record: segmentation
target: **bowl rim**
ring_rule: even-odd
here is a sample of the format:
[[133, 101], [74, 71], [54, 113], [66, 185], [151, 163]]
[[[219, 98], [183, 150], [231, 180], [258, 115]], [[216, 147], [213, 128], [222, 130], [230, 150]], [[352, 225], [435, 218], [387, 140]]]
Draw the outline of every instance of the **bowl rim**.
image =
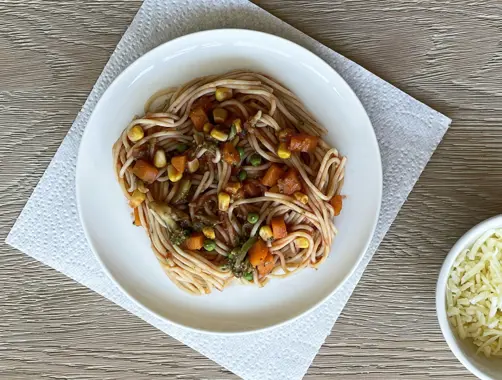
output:
[[[103, 271], [128, 299], [143, 310], [165, 322], [196, 332], [211, 335], [225, 335], [229, 336], [244, 335], [271, 330], [293, 322], [315, 310], [342, 287], [354, 273], [364, 257], [375, 234], [380, 215], [383, 189], [383, 175], [381, 153], [376, 134], [370, 119], [362, 103], [354, 91], [337, 71], [317, 55], [297, 43], [275, 35], [250, 29], [230, 28], [222, 28], [201, 31], [184, 35], [167, 41], [144, 53], [122, 70], [101, 95], [97, 101], [87, 122], [80, 141], [77, 158], [75, 188], [76, 186], [76, 200], [79, 218], [88, 244]], [[89, 130], [87, 126], [94, 116], [99, 102], [109, 93], [112, 88], [126, 76], [128, 71], [132, 70], [143, 61], [147, 60], [159, 50], [164, 49], [166, 45], [187, 39], [187, 40], [208, 34], [230, 34], [235, 35], [245, 35], [273, 39], [283, 44], [292, 45], [304, 54], [309, 55], [313, 60], [333, 73], [338, 79], [347, 92], [352, 97], [351, 101], [363, 110], [362, 116], [370, 127], [371, 140], [378, 155], [377, 165], [378, 169], [377, 198], [379, 200], [373, 214], [373, 223], [369, 237], [351, 269], [331, 291], [310, 307], [288, 319], [268, 326], [239, 331], [220, 331], [194, 327], [173, 321], [166, 317], [150, 309], [130, 294], [107, 268], [93, 243], [85, 223], [80, 202], [80, 192], [78, 184], [78, 173], [81, 166], [83, 142]]]
[[477, 224], [461, 236], [453, 246], [446, 257], [440, 271], [436, 287], [436, 311], [437, 317], [441, 331], [450, 349], [459, 361], [474, 375], [483, 380], [496, 380], [482, 371], [464, 354], [464, 353], [457, 343], [457, 339], [449, 323], [446, 311], [446, 291], [447, 281], [451, 267], [459, 254], [476, 238], [480, 236], [487, 230], [498, 227], [502, 227], [502, 213], [489, 218]]

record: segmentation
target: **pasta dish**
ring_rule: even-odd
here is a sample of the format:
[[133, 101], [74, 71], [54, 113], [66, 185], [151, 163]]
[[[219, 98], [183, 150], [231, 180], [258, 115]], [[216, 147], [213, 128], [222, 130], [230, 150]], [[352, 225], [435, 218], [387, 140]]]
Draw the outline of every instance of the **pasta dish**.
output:
[[327, 132], [306, 109], [293, 93], [269, 77], [249, 71], [234, 71], [221, 75], [213, 75], [195, 79], [179, 87], [166, 89], [153, 95], [146, 103], [143, 116], [136, 116], [113, 145], [113, 161], [117, 179], [132, 209], [133, 223], [144, 228], [151, 241], [152, 249], [166, 274], [179, 288], [195, 295], [210, 293], [213, 289], [222, 290], [233, 281], [263, 286], [273, 277], [286, 277], [306, 267], [318, 267], [328, 256], [337, 231], [332, 219], [342, 210], [342, 188], [346, 158], [322, 139]]

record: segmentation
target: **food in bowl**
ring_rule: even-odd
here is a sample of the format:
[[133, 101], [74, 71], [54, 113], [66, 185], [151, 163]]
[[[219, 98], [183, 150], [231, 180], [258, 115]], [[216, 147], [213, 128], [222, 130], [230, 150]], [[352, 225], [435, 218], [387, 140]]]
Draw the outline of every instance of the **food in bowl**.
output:
[[224, 74], [197, 78], [177, 88], [170, 88], [153, 95], [146, 103], [143, 116], [136, 117], [126, 128], [113, 146], [113, 160], [118, 181], [133, 211], [134, 225], [143, 226], [151, 241], [152, 248], [168, 277], [181, 289], [195, 295], [210, 293], [212, 289], [222, 290], [236, 278], [243, 284], [265, 285], [272, 277], [285, 277], [307, 267], [317, 267], [328, 257], [332, 242], [337, 232], [332, 219], [341, 212], [343, 198], [341, 194], [346, 158], [321, 139], [326, 131], [305, 108], [293, 93], [269, 77], [250, 71], [235, 71]]
[[460, 339], [471, 339], [478, 348], [477, 353], [483, 352], [487, 357], [495, 356], [502, 357], [502, 267], [502, 228], [489, 229], [477, 239], [472, 246], [462, 251], [456, 259], [450, 271], [447, 283], [446, 297], [447, 315], [450, 323], [455, 329]]

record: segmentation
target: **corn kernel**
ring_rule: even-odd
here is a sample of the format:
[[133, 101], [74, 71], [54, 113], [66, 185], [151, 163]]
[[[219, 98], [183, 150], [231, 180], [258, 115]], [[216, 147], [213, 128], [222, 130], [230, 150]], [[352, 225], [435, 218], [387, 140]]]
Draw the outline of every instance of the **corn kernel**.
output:
[[269, 241], [273, 240], [273, 233], [271, 227], [267, 225], [265, 225], [260, 228], [259, 233], [260, 237], [265, 241]]
[[240, 182], [228, 182], [224, 190], [226, 192], [230, 194], [235, 195], [241, 187], [242, 186]]
[[156, 151], [154, 155], [154, 165], [158, 168], [162, 168], [166, 166], [167, 165], [167, 161], [165, 151], [162, 149], [160, 149]]
[[224, 192], [220, 192], [218, 195], [218, 207], [220, 211], [226, 211], [229, 209], [230, 201], [230, 195]]
[[216, 108], [212, 110], [213, 115], [213, 119], [215, 123], [219, 124], [225, 122], [226, 119], [228, 115], [228, 111], [226, 109], [220, 108]]
[[214, 126], [210, 123], [205, 123], [203, 127], [203, 130], [204, 132], [209, 134], [213, 128]]
[[202, 232], [206, 238], [214, 240], [215, 238], [215, 233], [214, 228], [210, 227], [204, 227], [202, 230]]
[[280, 158], [285, 159], [287, 159], [291, 157], [291, 151], [287, 148], [286, 143], [282, 142], [281, 142], [278, 147], [277, 154]]
[[129, 204], [132, 208], [136, 208], [137, 207], [146, 199], [146, 195], [139, 190], [137, 188], [132, 194], [130, 199]]
[[168, 177], [171, 182], [177, 182], [182, 179], [183, 173], [179, 172], [173, 165], [168, 165], [167, 171], [168, 173]]
[[188, 162], [188, 170], [191, 174], [192, 173], [196, 172], [199, 168], [200, 164], [198, 159], [196, 158], [193, 160]]
[[310, 246], [308, 239], [303, 237], [298, 237], [300, 238], [296, 238], [294, 242], [295, 242], [296, 247], [300, 249], [309, 248], [309, 244]]
[[136, 142], [140, 140], [144, 137], [144, 132], [141, 126], [140, 125], [136, 125], [129, 129], [130, 130], [126, 133], [128, 137], [131, 142]]
[[139, 179], [137, 179], [137, 188], [140, 192], [145, 193], [147, 193], [149, 190], [145, 185], [143, 181]]
[[236, 130], [236, 133], [238, 133], [242, 132], [242, 123], [240, 119], [235, 119], [234, 121], [233, 119], [232, 125], [235, 126]]
[[217, 128], [213, 128], [210, 133], [211, 137], [212, 137], [217, 140], [222, 142], [227, 141], [228, 137], [228, 134], [221, 130]]
[[304, 204], [308, 204], [309, 199], [307, 195], [303, 193], [299, 192], [296, 192], [293, 194], [295, 199], [300, 202]]
[[223, 87], [219, 87], [221, 88], [217, 88], [215, 92], [215, 96], [217, 101], [222, 102], [231, 98], [232, 98], [232, 89], [227, 88]]

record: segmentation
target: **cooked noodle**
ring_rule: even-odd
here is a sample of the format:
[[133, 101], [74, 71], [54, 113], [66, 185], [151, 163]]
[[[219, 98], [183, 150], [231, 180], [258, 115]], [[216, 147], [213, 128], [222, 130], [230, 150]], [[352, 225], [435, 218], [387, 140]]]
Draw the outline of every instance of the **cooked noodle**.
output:
[[146, 102], [144, 115], [133, 119], [113, 146], [113, 157], [117, 179], [134, 212], [134, 223], [144, 227], [151, 241], [153, 251], [167, 275], [180, 288], [194, 295], [210, 293], [212, 289], [222, 290], [236, 278], [244, 284], [265, 285], [271, 277], [284, 277], [310, 266], [315, 268], [327, 258], [336, 232], [332, 219], [340, 212], [342, 204], [341, 187], [343, 183], [346, 158], [320, 138], [327, 132], [306, 109], [293, 93], [266, 76], [249, 71], [235, 71], [224, 74], [197, 78], [179, 87], [159, 91]]

